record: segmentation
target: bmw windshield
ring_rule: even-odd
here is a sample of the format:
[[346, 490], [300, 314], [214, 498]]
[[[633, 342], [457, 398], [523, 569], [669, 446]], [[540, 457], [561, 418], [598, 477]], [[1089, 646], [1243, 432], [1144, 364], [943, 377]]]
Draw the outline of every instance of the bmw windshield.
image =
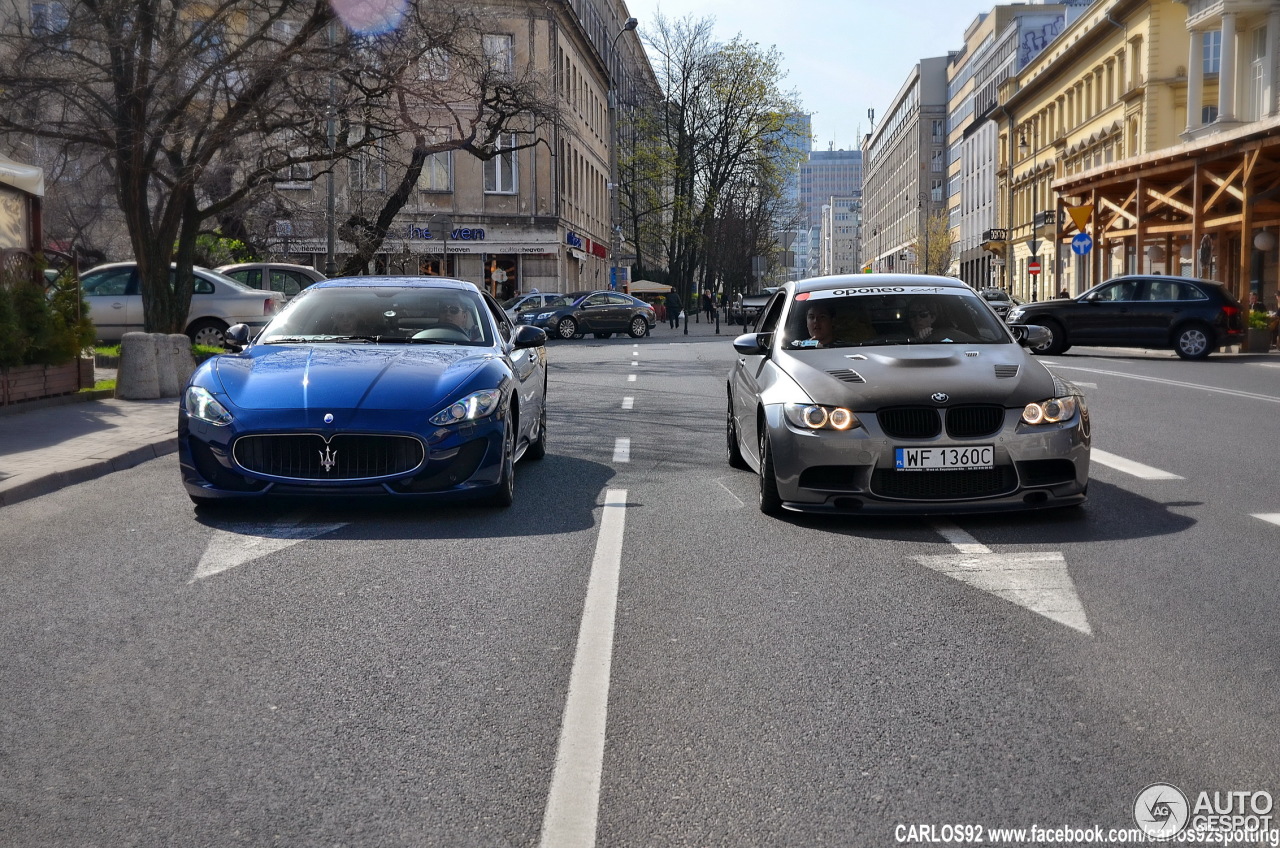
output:
[[791, 304], [782, 332], [782, 347], [791, 350], [922, 344], [1013, 344], [1013, 339], [1003, 325], [970, 290], [926, 288], [890, 292], [849, 289], [823, 290], [799, 293]]

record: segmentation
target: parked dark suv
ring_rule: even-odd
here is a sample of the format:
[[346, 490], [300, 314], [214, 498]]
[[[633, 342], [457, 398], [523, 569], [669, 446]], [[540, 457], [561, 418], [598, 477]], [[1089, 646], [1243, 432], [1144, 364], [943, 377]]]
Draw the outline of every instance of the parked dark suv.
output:
[[1154, 348], [1172, 348], [1184, 359], [1203, 359], [1220, 346], [1242, 342], [1244, 334], [1243, 309], [1234, 296], [1219, 282], [1191, 278], [1155, 275], [1151, 276], [1123, 276], [1109, 280], [1072, 299], [1056, 299], [1015, 306], [1008, 314], [1007, 323], [1041, 325], [1051, 332], [1051, 340], [1032, 349], [1035, 353], [1053, 355], [1077, 345]]

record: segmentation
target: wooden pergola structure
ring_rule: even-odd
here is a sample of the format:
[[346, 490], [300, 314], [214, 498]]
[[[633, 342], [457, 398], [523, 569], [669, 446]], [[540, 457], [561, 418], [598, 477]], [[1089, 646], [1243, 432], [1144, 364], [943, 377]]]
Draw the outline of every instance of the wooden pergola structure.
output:
[[[1280, 220], [1280, 118], [1270, 118], [1197, 138], [1187, 143], [1056, 179], [1052, 184], [1057, 196], [1059, 250], [1069, 251], [1072, 239], [1080, 232], [1067, 211], [1071, 206], [1092, 205], [1092, 220], [1085, 226], [1095, 246], [1083, 261], [1087, 261], [1089, 286], [1098, 283], [1114, 273], [1151, 273], [1153, 265], [1179, 269], [1181, 261], [1191, 261], [1194, 276], [1225, 282], [1243, 302], [1252, 286], [1260, 288], [1275, 277], [1276, 262], [1266, 263], [1274, 254]], [[1271, 227], [1272, 238], [1259, 240], [1270, 247], [1263, 251], [1254, 246], [1257, 231]], [[1111, 264], [1117, 252], [1121, 254], [1118, 272]]]

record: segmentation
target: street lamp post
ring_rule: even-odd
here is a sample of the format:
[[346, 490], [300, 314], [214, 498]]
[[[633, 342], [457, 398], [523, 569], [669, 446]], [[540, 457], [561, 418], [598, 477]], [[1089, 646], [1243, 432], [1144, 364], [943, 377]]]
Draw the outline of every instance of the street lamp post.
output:
[[610, 281], [610, 288], [616, 288], [618, 284], [618, 258], [622, 245], [622, 228], [619, 221], [620, 215], [619, 209], [620, 205], [618, 179], [618, 151], [617, 86], [616, 81], [617, 69], [620, 64], [617, 58], [616, 49], [617, 40], [625, 33], [636, 29], [639, 21], [634, 17], [628, 17], [612, 41], [610, 50], [612, 63], [610, 69], [608, 100], [610, 127], [610, 180], [611, 202], [610, 218], [611, 252], [612, 263]]
[[930, 197], [929, 193], [923, 191], [919, 193], [919, 207], [922, 213], [922, 226], [924, 238], [923, 249], [923, 257], [921, 265], [923, 274], [930, 274], [929, 230], [930, 226], [930, 210], [928, 204]]
[[[1038, 161], [1038, 133], [1034, 125], [1031, 127], [1032, 137], [1031, 151], [1033, 158], [1033, 165], [1031, 171], [1031, 221], [1030, 248], [1031, 260], [1038, 260], [1037, 218], [1038, 196], [1038, 179], [1037, 175]], [[1038, 300], [1038, 274], [1032, 274], [1030, 299], [1034, 302]], [[1019, 152], [1025, 157], [1028, 151], [1028, 144], [1025, 134], [1020, 137]]]

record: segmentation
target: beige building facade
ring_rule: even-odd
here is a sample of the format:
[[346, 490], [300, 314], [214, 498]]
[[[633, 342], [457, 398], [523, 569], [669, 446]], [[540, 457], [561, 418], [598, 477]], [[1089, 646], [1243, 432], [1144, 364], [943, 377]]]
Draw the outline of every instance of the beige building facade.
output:
[[[1185, 274], [1226, 281], [1242, 300], [1251, 289], [1274, 295], [1280, 205], [1273, 198], [1280, 183], [1280, 125], [1275, 84], [1280, 3], [1272, 0], [1221, 0], [1183, 3], [1172, 0], [1099, 0], [1044, 52], [1006, 85], [999, 110], [1003, 222], [1010, 234], [1006, 249], [1012, 293], [1026, 299], [1045, 298], [1062, 289], [1073, 294], [1121, 273]], [[1042, 273], [1029, 273], [1037, 260]]]

